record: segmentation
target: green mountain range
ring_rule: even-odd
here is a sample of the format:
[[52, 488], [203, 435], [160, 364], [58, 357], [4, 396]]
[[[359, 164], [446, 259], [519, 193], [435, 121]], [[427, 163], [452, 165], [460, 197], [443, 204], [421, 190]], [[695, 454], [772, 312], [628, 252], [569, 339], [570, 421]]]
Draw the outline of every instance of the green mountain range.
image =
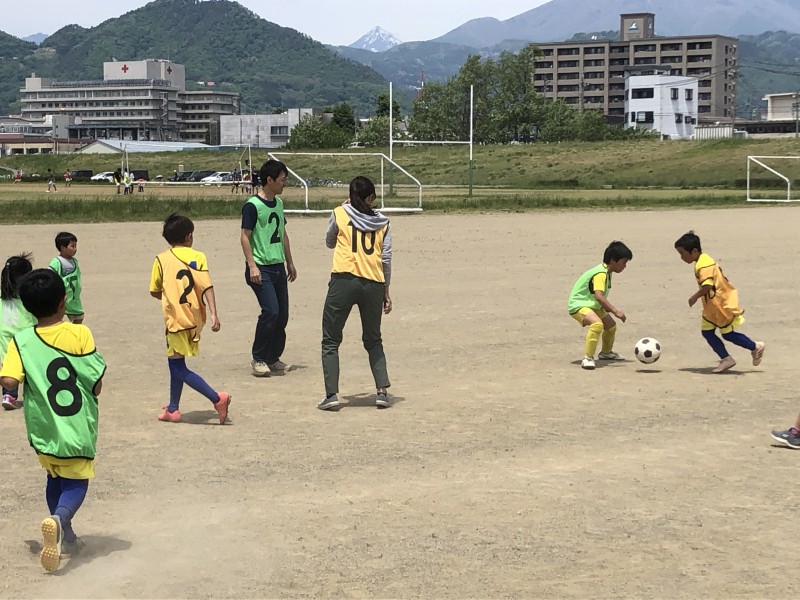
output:
[[113, 60], [140, 60], [148, 58], [167, 58], [186, 66], [187, 89], [199, 89], [197, 81], [214, 81], [219, 90], [240, 92], [248, 113], [293, 107], [320, 107], [346, 101], [361, 113], [373, 113], [378, 95], [387, 91], [387, 84], [383, 77], [369, 67], [342, 57], [302, 33], [269, 22], [234, 1], [156, 0], [142, 7], [88, 29], [75, 25], [66, 26], [44, 40], [39, 46], [0, 32], [0, 115], [18, 110], [19, 91], [30, 72], [64, 81], [103, 79], [103, 62]]

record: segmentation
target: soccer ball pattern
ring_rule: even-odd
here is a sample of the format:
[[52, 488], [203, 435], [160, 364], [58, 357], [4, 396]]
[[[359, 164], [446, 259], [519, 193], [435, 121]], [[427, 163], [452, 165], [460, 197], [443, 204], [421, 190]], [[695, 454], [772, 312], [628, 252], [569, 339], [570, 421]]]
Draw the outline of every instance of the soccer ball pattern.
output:
[[655, 362], [660, 358], [661, 350], [661, 345], [655, 338], [643, 338], [636, 343], [634, 351], [635, 357], [641, 362], [645, 364], [651, 364]]

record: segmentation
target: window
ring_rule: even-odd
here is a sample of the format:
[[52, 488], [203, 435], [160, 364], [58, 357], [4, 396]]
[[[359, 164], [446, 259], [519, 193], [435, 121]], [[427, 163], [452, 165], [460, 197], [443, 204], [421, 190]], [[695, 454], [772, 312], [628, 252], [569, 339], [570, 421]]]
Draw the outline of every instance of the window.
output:
[[652, 65], [656, 64], [656, 58], [654, 57], [645, 57], [643, 58], [635, 58], [634, 60], [634, 64], [637, 65]]
[[654, 98], [654, 88], [638, 88], [632, 90], [632, 96], [631, 94], [632, 99], [641, 99]]
[[636, 123], [654, 123], [654, 111], [640, 111], [636, 113]]
[[[675, 118], [675, 123], [679, 123], [677, 124], [683, 123], [683, 117], [682, 113], [676, 113]], [[690, 121], [691, 118], [689, 117], [688, 116], [687, 121]]]
[[679, 92], [678, 88], [671, 88], [671, 100], [678, 100], [679, 98]]
[[656, 44], [640, 44], [634, 46], [634, 52], [656, 52]]
[[561, 68], [575, 68], [579, 67], [579, 61], [577, 60], [569, 60], [567, 61], [559, 61], [558, 63], [558, 67]]
[[689, 101], [693, 100], [693, 90], [691, 89], [686, 89], [685, 92], [685, 98], [688, 102]]
[[289, 135], [288, 126], [271, 126], [270, 131], [271, 135], [276, 136], [282, 135], [287, 136]]

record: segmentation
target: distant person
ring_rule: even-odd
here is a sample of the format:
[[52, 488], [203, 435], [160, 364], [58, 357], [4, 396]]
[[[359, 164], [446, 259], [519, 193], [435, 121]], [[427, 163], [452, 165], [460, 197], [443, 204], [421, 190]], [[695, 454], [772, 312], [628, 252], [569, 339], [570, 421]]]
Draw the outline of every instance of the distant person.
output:
[[138, 192], [143, 193], [144, 193], [145, 189], [145, 179], [143, 178], [138, 178], [137, 182], [138, 186]]
[[[0, 364], [4, 359], [8, 346], [14, 335], [27, 328], [34, 326], [38, 320], [23, 306], [18, 294], [18, 282], [26, 274], [32, 271], [31, 254], [20, 254], [8, 258], [0, 274]], [[23, 404], [19, 396], [18, 388], [12, 389], [2, 389], [2, 405], [5, 410], [12, 410], [22, 408]]]
[[21, 182], [21, 175], [22, 175], [20, 170], [16, 170], [13, 182], [16, 184]]
[[70, 322], [81, 325], [84, 319], [84, 312], [81, 301], [82, 279], [80, 267], [75, 256], [77, 252], [77, 238], [74, 234], [67, 232], [59, 232], [55, 239], [55, 245], [60, 254], [52, 259], [49, 266], [62, 278], [66, 289], [66, 298], [65, 313]]
[[286, 224], [283, 203], [279, 195], [283, 191], [288, 170], [282, 162], [270, 158], [261, 168], [261, 180], [264, 186], [243, 205], [240, 241], [246, 262], [245, 280], [256, 295], [261, 311], [257, 322], [252, 349], [251, 369], [254, 375], [262, 377], [286, 372], [287, 366], [281, 359], [286, 344], [286, 328], [289, 316], [288, 282], [295, 281], [297, 274], [291, 253], [289, 237], [285, 229]]
[[65, 171], [64, 175], [65, 181], [65, 185], [66, 187], [70, 187], [72, 182], [72, 173], [70, 169], [69, 168]]
[[616, 332], [615, 316], [624, 323], [626, 319], [625, 313], [617, 308], [607, 299], [612, 286], [612, 275], [624, 271], [628, 263], [633, 257], [631, 250], [621, 241], [612, 241], [605, 249], [601, 263], [583, 273], [574, 284], [569, 296], [568, 309], [570, 316], [583, 327], [588, 327], [585, 339], [584, 356], [581, 362], [582, 369], [593, 370], [596, 366], [594, 356], [602, 336], [602, 348], [598, 356], [599, 360], [625, 360], [613, 348]]
[[698, 300], [702, 299], [703, 308], [701, 322], [701, 334], [720, 359], [718, 366], [712, 370], [715, 374], [730, 370], [737, 362], [728, 352], [723, 342], [715, 333], [719, 329], [723, 339], [750, 351], [753, 366], [758, 366], [761, 362], [765, 348], [765, 343], [760, 341], [756, 342], [737, 330], [744, 322], [744, 309], [739, 305], [738, 292], [723, 274], [721, 267], [707, 254], [702, 251], [700, 238], [691, 230], [679, 238], [675, 243], [675, 247], [683, 261], [687, 263], [695, 263], [694, 271], [699, 290], [688, 299], [688, 303], [691, 308]]
[[241, 172], [236, 168], [232, 174], [232, 180], [231, 193], [234, 194], [234, 193], [238, 194], [241, 180]]
[[391, 313], [392, 303], [389, 291], [391, 277], [392, 239], [389, 219], [372, 208], [377, 194], [373, 182], [366, 177], [361, 176], [351, 180], [348, 201], [333, 210], [326, 233], [326, 246], [334, 250], [332, 272], [323, 310], [322, 331], [322, 363], [326, 396], [316, 405], [324, 411], [338, 408], [339, 376], [339, 347], [343, 339], [343, 330], [353, 306], [358, 306], [362, 325], [362, 342], [367, 353], [376, 389], [375, 405], [379, 408], [390, 408], [386, 389], [390, 386], [381, 333], [382, 315]]
[[47, 173], [47, 188], [46, 192], [48, 193], [52, 190], [52, 191], [57, 192], [56, 182], [55, 179], [55, 175], [52, 170], [48, 168]]
[[36, 269], [19, 280], [18, 292], [24, 308], [37, 318], [37, 325], [19, 331], [10, 343], [0, 371], [0, 384], [6, 389], [15, 389], [24, 381], [24, 414], [28, 439], [47, 475], [45, 495], [50, 515], [41, 522], [43, 541], [39, 562], [46, 571], [54, 571], [60, 566], [62, 551], [71, 554], [83, 545], [73, 529], [73, 521], [87, 494], [89, 480], [95, 476], [93, 461], [95, 457], [98, 426], [98, 400], [106, 367], [105, 361], [96, 349], [92, 333], [87, 327], [63, 321], [66, 297], [64, 282], [51, 269]]
[[169, 403], [158, 417], [161, 422], [179, 423], [182, 417], [179, 408], [184, 383], [211, 401], [218, 414], [219, 424], [225, 424], [232, 396], [226, 392], [217, 392], [208, 385], [202, 377], [187, 368], [185, 357], [199, 355], [200, 334], [206, 323], [206, 304], [211, 324], [211, 330], [215, 332], [220, 330], [214, 291], [204, 254], [192, 248], [194, 225], [189, 218], [173, 212], [164, 222], [163, 236], [171, 247], [156, 257], [151, 274], [150, 293], [154, 298], [161, 300], [166, 329], [167, 352], [170, 377]]
[[117, 168], [113, 174], [113, 180], [115, 184], [116, 188], [116, 193], [120, 195], [120, 190], [122, 182], [123, 176], [120, 168]]
[[130, 172], [127, 170], [125, 170], [123, 176], [123, 194], [128, 194], [132, 192], [132, 182]]

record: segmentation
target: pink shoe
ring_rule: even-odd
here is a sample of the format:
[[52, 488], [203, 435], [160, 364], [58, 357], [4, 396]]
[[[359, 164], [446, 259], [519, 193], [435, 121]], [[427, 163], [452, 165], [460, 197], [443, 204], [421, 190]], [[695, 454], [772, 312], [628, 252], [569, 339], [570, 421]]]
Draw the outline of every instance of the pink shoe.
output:
[[213, 405], [218, 412], [219, 418], [219, 424], [224, 425], [228, 415], [229, 406], [231, 402], [232, 398], [231, 394], [224, 392], [219, 392], [219, 401]]
[[157, 417], [159, 421], [176, 423], [180, 422], [181, 418], [181, 414], [179, 410], [173, 412], [169, 412], [166, 406], [161, 408], [165, 411]]
[[753, 366], [757, 366], [761, 363], [763, 356], [765, 348], [765, 342], [755, 342], [756, 346], [754, 350], [751, 352], [752, 358], [752, 362]]
[[729, 355], [729, 356], [721, 360], [716, 368], [712, 369], [714, 373], [721, 373], [726, 371], [730, 369], [736, 365], [736, 361], [733, 357]]

